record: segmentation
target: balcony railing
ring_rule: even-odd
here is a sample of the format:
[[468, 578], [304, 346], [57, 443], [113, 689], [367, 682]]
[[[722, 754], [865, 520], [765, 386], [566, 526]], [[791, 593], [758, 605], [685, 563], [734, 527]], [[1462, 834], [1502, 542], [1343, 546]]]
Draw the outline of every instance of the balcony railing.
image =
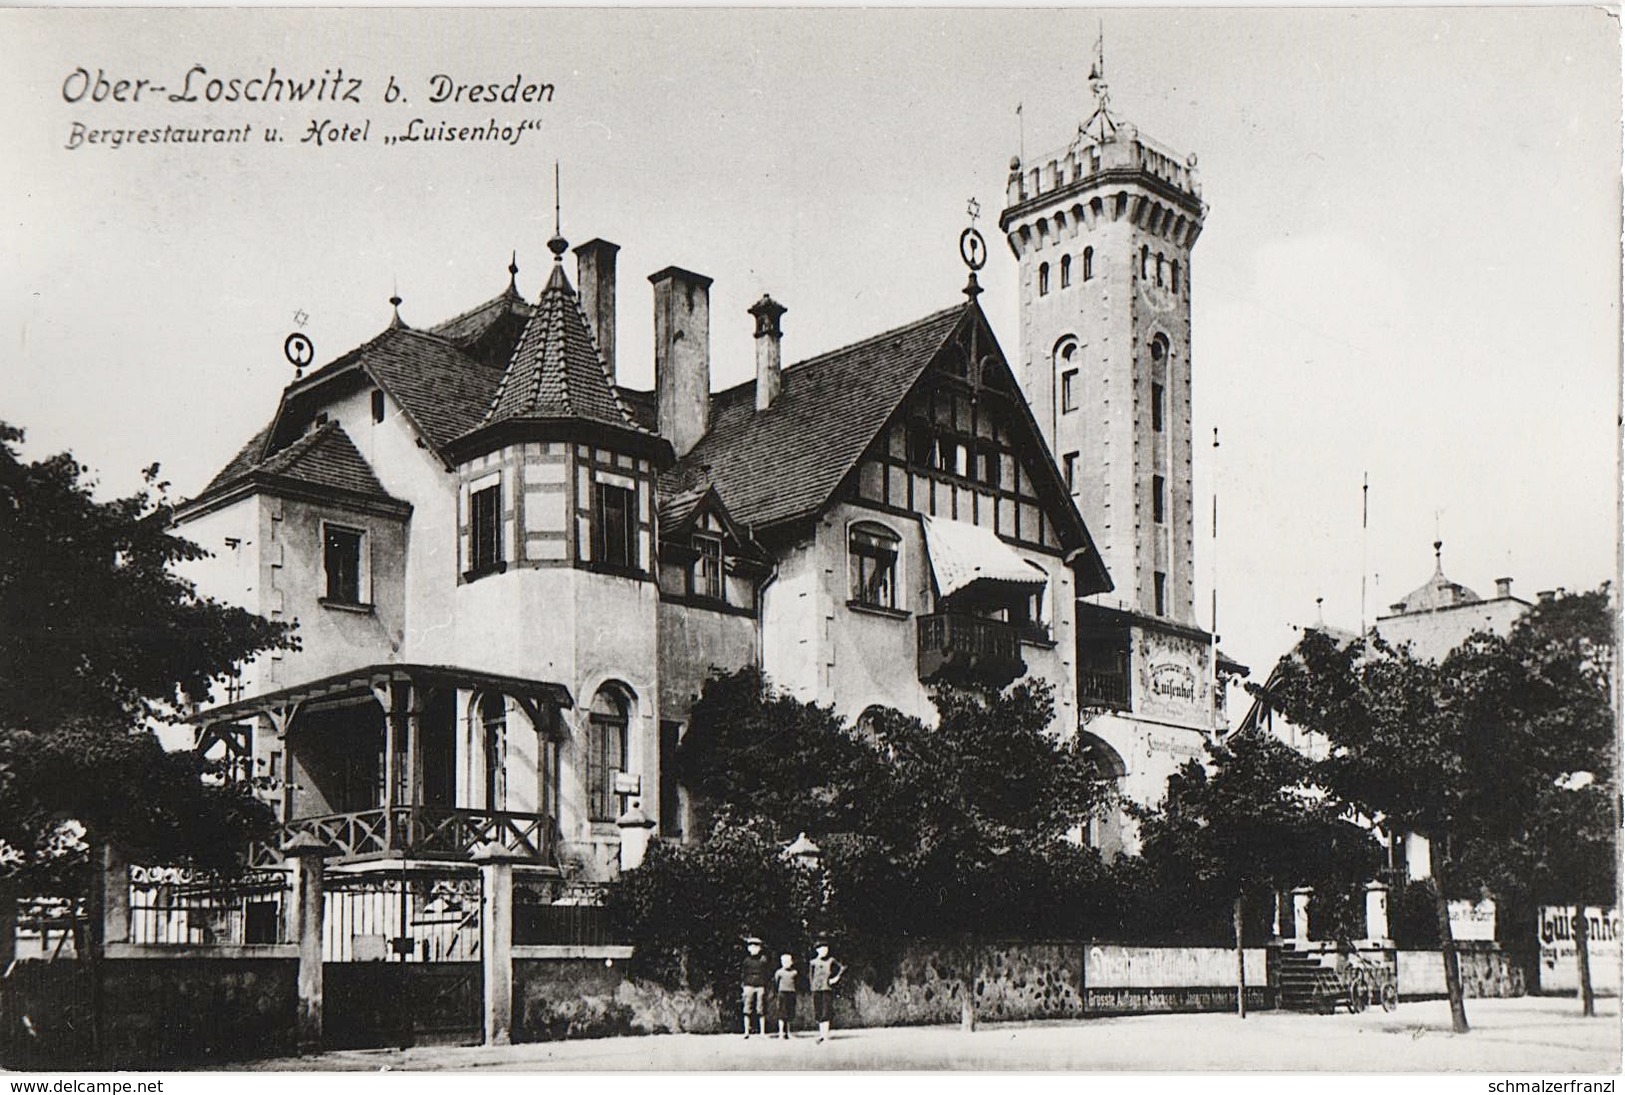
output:
[[1019, 629], [1007, 623], [967, 614], [941, 613], [918, 617], [918, 648], [919, 676], [922, 681], [941, 680], [983, 684], [1001, 687], [1025, 673], [1026, 667], [1021, 657]]
[[1084, 669], [1080, 671], [1080, 701], [1084, 707], [1103, 707], [1115, 709], [1127, 709], [1130, 705], [1128, 677], [1119, 672]]
[[[458, 808], [420, 806], [383, 808], [295, 819], [280, 826], [275, 843], [277, 848], [303, 831], [333, 850], [330, 863], [397, 857], [467, 861], [476, 847], [493, 843], [537, 863], [552, 863], [554, 848], [554, 824], [551, 818], [538, 814]], [[256, 848], [252, 861], [257, 865], [275, 863], [281, 858], [275, 847]]]

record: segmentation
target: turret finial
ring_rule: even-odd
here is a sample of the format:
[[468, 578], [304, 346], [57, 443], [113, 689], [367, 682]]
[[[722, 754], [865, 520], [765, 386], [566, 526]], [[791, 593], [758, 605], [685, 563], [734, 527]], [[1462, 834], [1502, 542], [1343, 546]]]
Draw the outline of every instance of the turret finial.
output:
[[559, 161], [555, 161], [555, 231], [553, 236], [548, 242], [549, 250], [553, 253], [555, 264], [562, 264], [563, 255], [568, 249], [568, 243], [562, 236], [561, 226], [560, 177]]
[[401, 317], [399, 309], [403, 301], [398, 292], [398, 282], [392, 289], [392, 295], [389, 299], [389, 303], [392, 305], [393, 311], [390, 326], [394, 328], [404, 327], [405, 325]]
[[519, 271], [517, 264], [517, 253], [515, 248], [511, 253], [510, 263], [507, 270], [510, 274], [510, 283], [509, 288], [510, 294], [518, 296], [517, 283], [517, 275]]

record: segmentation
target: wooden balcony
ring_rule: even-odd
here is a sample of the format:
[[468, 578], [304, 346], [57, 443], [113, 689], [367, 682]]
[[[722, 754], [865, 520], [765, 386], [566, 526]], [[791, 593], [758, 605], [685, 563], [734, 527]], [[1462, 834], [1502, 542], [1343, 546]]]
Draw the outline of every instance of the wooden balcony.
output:
[[1026, 666], [1021, 657], [1021, 636], [1018, 628], [1002, 621], [958, 613], [940, 613], [918, 617], [918, 670], [921, 681], [944, 681], [1001, 688], [1026, 672]]
[[1085, 707], [1091, 707], [1126, 710], [1130, 707], [1130, 695], [1128, 678], [1122, 672], [1082, 669], [1079, 675], [1080, 704]]
[[475, 848], [493, 842], [532, 862], [552, 865], [555, 856], [554, 820], [539, 814], [457, 808], [419, 806], [374, 809], [296, 819], [279, 827], [274, 847], [257, 847], [251, 861], [257, 866], [280, 862], [279, 847], [303, 831], [334, 850], [329, 863], [343, 863], [377, 859], [404, 858], [468, 862]]

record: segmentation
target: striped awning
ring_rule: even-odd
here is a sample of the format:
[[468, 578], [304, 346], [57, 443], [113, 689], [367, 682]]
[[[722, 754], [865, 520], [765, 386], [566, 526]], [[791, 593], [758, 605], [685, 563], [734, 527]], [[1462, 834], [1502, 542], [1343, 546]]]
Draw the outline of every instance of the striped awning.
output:
[[949, 519], [921, 516], [927, 549], [939, 596], [948, 597], [977, 583], [996, 583], [1041, 589], [1047, 583], [1047, 576], [1041, 568], [1025, 559], [989, 529]]

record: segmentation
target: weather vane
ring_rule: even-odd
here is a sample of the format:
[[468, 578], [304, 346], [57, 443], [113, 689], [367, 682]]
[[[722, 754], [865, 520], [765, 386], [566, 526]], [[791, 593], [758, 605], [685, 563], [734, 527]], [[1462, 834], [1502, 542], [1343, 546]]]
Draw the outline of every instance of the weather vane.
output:
[[284, 343], [284, 353], [286, 358], [296, 368], [296, 379], [302, 378], [303, 369], [311, 364], [314, 358], [314, 346], [312, 340], [303, 333], [297, 331], [287, 336]]
[[977, 198], [973, 197], [968, 200], [966, 210], [972, 224], [960, 234], [960, 252], [962, 260], [971, 272], [964, 292], [972, 301], [982, 291], [977, 281], [976, 272], [985, 266], [987, 258], [987, 249], [985, 241], [974, 225], [980, 214], [980, 206]]

